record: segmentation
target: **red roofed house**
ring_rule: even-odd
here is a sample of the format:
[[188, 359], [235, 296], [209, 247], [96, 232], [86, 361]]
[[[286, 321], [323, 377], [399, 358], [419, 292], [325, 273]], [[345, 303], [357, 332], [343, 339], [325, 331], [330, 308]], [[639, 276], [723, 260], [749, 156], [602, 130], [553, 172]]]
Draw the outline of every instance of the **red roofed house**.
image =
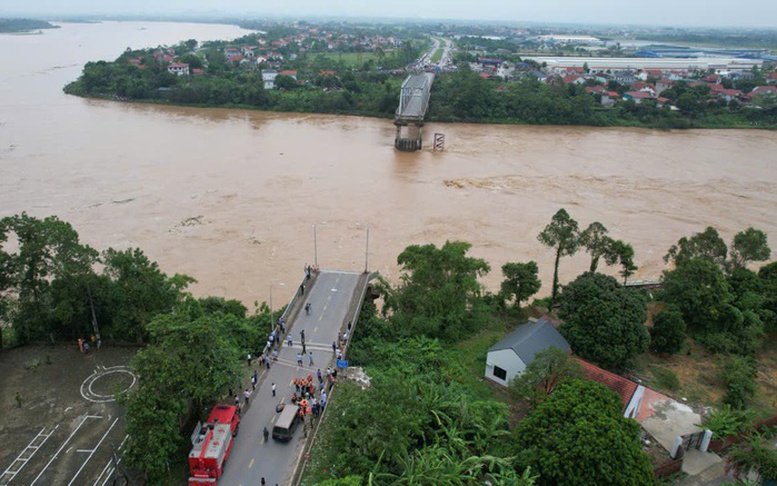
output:
[[293, 79], [297, 80], [297, 71], [295, 70], [284, 70], [279, 73], [280, 75], [292, 77]]
[[172, 63], [167, 67], [167, 71], [178, 76], [189, 75], [189, 64], [185, 63]]
[[642, 396], [644, 392], [644, 387], [632, 381], [596, 366], [579, 358], [576, 358], [583, 368], [583, 373], [588, 379], [602, 384], [620, 396], [623, 406], [623, 416], [629, 418], [635, 418], [638, 414]]
[[747, 95], [751, 97], [759, 95], [777, 95], [777, 86], [757, 86]]
[[582, 84], [586, 81], [582, 77], [576, 74], [569, 74], [564, 76], [563, 75], [562, 81], [563, 79], [564, 84]]
[[643, 101], [652, 99], [655, 97], [652, 94], [646, 91], [631, 91], [624, 93], [623, 98], [626, 100], [633, 100], [635, 104], [639, 104]]

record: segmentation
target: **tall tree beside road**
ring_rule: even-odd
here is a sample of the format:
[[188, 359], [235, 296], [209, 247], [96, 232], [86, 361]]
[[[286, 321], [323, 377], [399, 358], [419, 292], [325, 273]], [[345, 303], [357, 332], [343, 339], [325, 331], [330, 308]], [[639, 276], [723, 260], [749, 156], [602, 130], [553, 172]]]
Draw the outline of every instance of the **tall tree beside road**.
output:
[[565, 287], [559, 299], [560, 309], [559, 315], [565, 321], [559, 329], [575, 352], [582, 357], [593, 361], [606, 368], [619, 369], [628, 365], [634, 357], [646, 351], [649, 343], [649, 334], [644, 324], [647, 316], [645, 300], [641, 294], [623, 287], [615, 278], [598, 273], [586, 272]]
[[575, 254], [579, 247], [579, 238], [578, 223], [570, 217], [566, 210], [562, 208], [553, 216], [551, 221], [538, 236], [538, 240], [544, 245], [555, 249], [556, 254], [555, 259], [551, 303], [551, 309], [556, 301], [559, 284], [558, 279], [558, 269], [561, 256], [570, 256]]
[[235, 384], [234, 379], [241, 374], [240, 362], [245, 350], [240, 348], [235, 339], [239, 328], [249, 325], [246, 321], [232, 314], [203, 315], [201, 303], [189, 298], [175, 313], [157, 316], [148, 326], [152, 344], [138, 352], [130, 364], [140, 378], [138, 388], [121, 398], [127, 407], [127, 431], [128, 435], [125, 458], [131, 466], [146, 472], [152, 484], [160, 480], [184, 442], [180, 427], [190, 415], [201, 416], [207, 405]]
[[392, 321], [398, 328], [411, 335], [422, 334], [451, 341], [462, 339], [477, 323], [473, 313], [477, 310], [482, 286], [477, 280], [491, 269], [485, 260], [466, 256], [471, 245], [465, 242], [448, 241], [439, 249], [433, 244], [408, 246], [398, 257], [397, 261], [401, 268], [400, 284], [394, 289], [384, 286], [385, 307], [383, 311], [392, 313]]
[[505, 263], [502, 267], [502, 272], [506, 279], [501, 284], [501, 293], [508, 300], [514, 298], [516, 308], [520, 307], [520, 303], [527, 300], [541, 288], [541, 281], [537, 278], [538, 270], [537, 262], [532, 261], [525, 263]]
[[762, 231], [751, 227], [736, 234], [731, 245], [731, 257], [728, 264], [732, 268], [738, 268], [745, 267], [749, 262], [758, 261], [764, 261], [770, 258], [771, 251], [767, 241], [767, 235]]
[[622, 403], [616, 394], [598, 383], [590, 381], [569, 380], [559, 385], [552, 395], [520, 422], [515, 432], [515, 448], [520, 466], [529, 467], [539, 475], [538, 485], [641, 485], [654, 484], [653, 471], [648, 456], [643, 452], [640, 444], [638, 423], [621, 415]]

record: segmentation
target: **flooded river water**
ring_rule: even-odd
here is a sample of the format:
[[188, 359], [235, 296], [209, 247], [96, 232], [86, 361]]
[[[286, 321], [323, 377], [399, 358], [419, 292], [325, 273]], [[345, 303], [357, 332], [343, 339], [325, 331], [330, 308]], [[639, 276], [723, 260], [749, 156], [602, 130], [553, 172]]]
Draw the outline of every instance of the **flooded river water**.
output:
[[[777, 248], [777, 132], [732, 130], [677, 131], [452, 124], [428, 124], [424, 133], [444, 132], [448, 143], [444, 152], [397, 153], [393, 147], [394, 128], [390, 120], [216, 109], [199, 109], [86, 100], [62, 94], [62, 86], [77, 77], [85, 61], [116, 58], [127, 47], [146, 47], [189, 39], [235, 38], [247, 32], [232, 26], [138, 22], [97, 24], [71, 24], [36, 35], [0, 35], [0, 217], [24, 211], [39, 217], [55, 214], [73, 224], [85, 242], [97, 248], [139, 246], [168, 273], [183, 272], [198, 279], [193, 292], [238, 298], [247, 303], [268, 300], [271, 284], [276, 306], [290, 297], [306, 263], [314, 263], [313, 224], [317, 229], [317, 255], [320, 268], [364, 270], [366, 229], [370, 228], [369, 267], [393, 279], [397, 277], [396, 256], [406, 245], [458, 239], [473, 243], [472, 254], [487, 259], [493, 270], [483, 283], [494, 290], [501, 279], [499, 267], [507, 261], [538, 260], [545, 293], [552, 279], [552, 253], [535, 238], [558, 208], [565, 207], [582, 226], [600, 220], [615, 237], [632, 243], [640, 269], [635, 278], [657, 278], [664, 267], [661, 257], [678, 238], [713, 224], [727, 240], [749, 225], [765, 230]], [[582, 254], [562, 260], [562, 283], [586, 268], [587, 258]]]

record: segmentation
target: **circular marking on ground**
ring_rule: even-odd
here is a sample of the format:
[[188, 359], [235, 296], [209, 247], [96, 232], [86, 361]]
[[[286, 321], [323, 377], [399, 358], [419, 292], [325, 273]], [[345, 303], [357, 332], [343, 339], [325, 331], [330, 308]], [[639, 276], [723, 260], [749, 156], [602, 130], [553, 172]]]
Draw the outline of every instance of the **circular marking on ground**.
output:
[[[96, 382], [102, 379], [112, 379], [127, 380], [130, 384], [123, 391], [129, 390], [135, 385], [137, 378], [135, 374], [130, 371], [129, 367], [125, 366], [116, 366], [112, 367], [98, 369], [83, 382], [80, 388], [80, 392], [83, 398], [94, 403], [106, 403], [115, 401], [115, 394], [105, 394], [96, 392], [93, 388]], [[98, 382], [98, 389], [102, 386]], [[116, 375], [125, 375], [120, 377]]]

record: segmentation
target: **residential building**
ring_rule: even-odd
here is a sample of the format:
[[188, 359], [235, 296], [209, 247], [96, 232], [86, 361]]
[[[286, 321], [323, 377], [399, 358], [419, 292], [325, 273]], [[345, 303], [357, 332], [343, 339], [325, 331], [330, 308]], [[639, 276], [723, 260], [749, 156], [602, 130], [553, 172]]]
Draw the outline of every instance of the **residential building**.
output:
[[539, 352], [555, 346], [565, 352], [569, 352], [570, 346], [556, 328], [550, 318], [544, 317], [534, 322], [530, 321], [522, 325], [488, 350], [485, 376], [500, 385], [507, 386], [511, 380], [522, 373], [530, 363], [534, 361], [535, 355]]

